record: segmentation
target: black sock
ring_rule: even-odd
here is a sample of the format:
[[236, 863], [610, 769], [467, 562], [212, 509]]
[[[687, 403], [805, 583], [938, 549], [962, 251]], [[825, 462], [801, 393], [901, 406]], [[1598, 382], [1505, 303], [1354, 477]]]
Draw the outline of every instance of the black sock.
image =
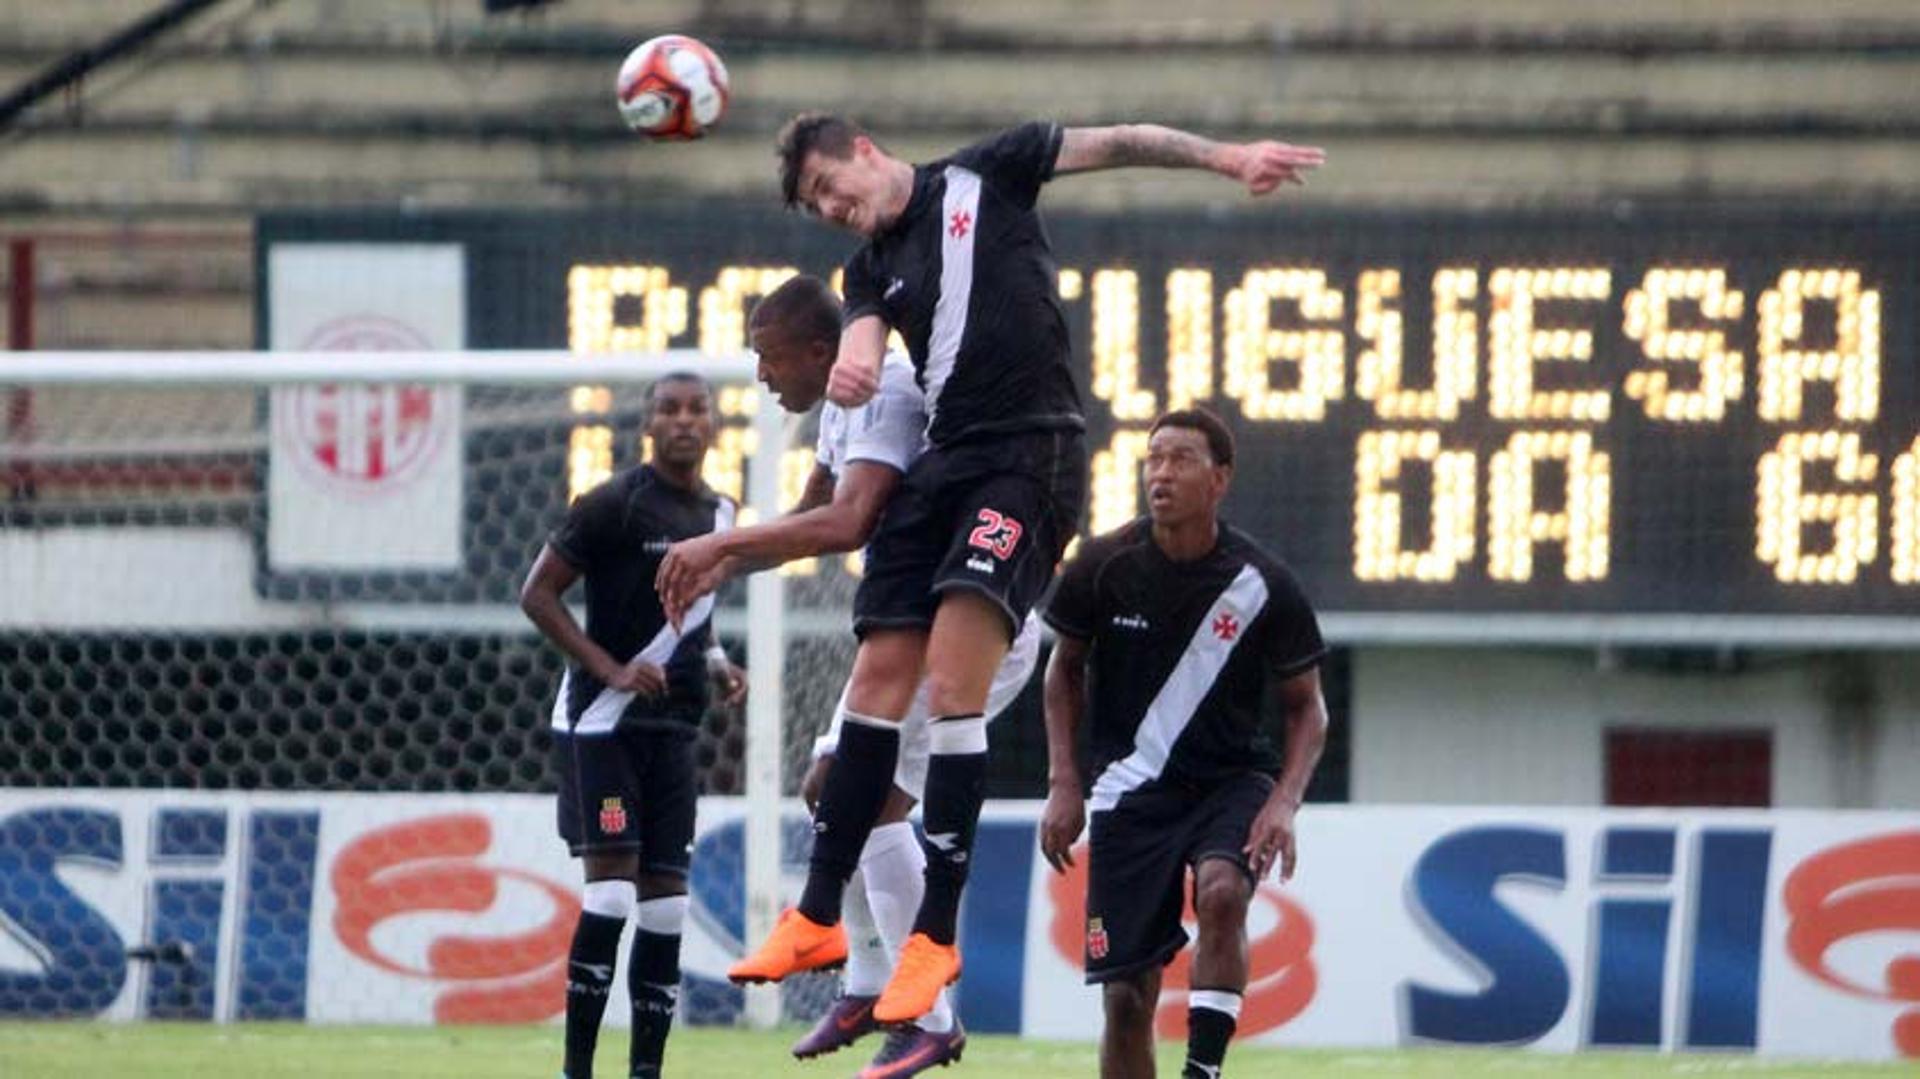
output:
[[579, 917], [569, 956], [566, 1005], [565, 1072], [567, 1079], [590, 1079], [600, 1025], [607, 1003], [614, 975], [620, 938], [626, 920], [583, 911]]
[[630, 953], [628, 985], [633, 1004], [630, 1073], [634, 1079], [657, 1077], [660, 1073], [665, 1046], [672, 1022], [679, 992], [681, 934], [657, 934], [637, 928]]
[[956, 939], [958, 908], [968, 876], [971, 854], [983, 801], [987, 758], [986, 752], [940, 752], [938, 723], [961, 722], [981, 723], [979, 714], [936, 718], [935, 749], [930, 757], [923, 806], [923, 824], [926, 837], [926, 892], [913, 929], [940, 944], [952, 945]]
[[844, 722], [832, 767], [829, 771], [814, 819], [815, 834], [807, 881], [797, 908], [809, 919], [820, 925], [837, 925], [845, 884], [858, 865], [859, 856], [892, 788], [899, 747], [898, 725], [877, 726], [861, 722]]
[[1189, 1041], [1187, 1057], [1183, 1071], [1183, 1079], [1220, 1079], [1224, 1057], [1237, 1025], [1236, 1017], [1231, 1013], [1211, 1007], [1190, 1004], [1188, 1015]]

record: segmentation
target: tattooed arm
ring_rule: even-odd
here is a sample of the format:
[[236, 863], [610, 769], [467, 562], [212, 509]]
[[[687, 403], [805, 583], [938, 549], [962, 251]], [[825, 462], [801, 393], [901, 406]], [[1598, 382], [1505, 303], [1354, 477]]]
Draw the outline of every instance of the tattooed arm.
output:
[[1316, 147], [1295, 146], [1277, 142], [1223, 143], [1180, 130], [1152, 124], [1131, 124], [1094, 128], [1068, 128], [1064, 132], [1054, 171], [1056, 175], [1126, 167], [1162, 167], [1211, 171], [1245, 184], [1253, 195], [1266, 194], [1284, 183], [1304, 184], [1304, 173], [1319, 166], [1325, 159], [1324, 151]]

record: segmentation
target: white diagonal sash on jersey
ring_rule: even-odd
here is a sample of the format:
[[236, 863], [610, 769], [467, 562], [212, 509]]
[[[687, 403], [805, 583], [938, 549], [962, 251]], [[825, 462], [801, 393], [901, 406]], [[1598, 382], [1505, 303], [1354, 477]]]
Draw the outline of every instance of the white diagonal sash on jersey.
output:
[[[568, 724], [567, 708], [572, 671], [568, 670], [563, 677], [551, 715], [551, 729], [583, 735], [606, 734], [612, 732], [636, 694], [604, 687], [583, 712], [576, 723]], [[662, 626], [649, 643], [635, 657], [663, 668], [683, 639], [703, 626], [710, 618], [714, 604], [714, 596], [710, 593], [699, 598], [688, 610], [680, 630], [676, 631], [670, 623]], [[732, 501], [721, 499], [716, 510], [713, 532], [727, 531], [733, 526], [735, 511]]]
[[1181, 657], [1144, 714], [1135, 732], [1135, 752], [1105, 768], [1095, 783], [1090, 804], [1093, 811], [1111, 810], [1123, 795], [1160, 776], [1175, 745], [1205, 699], [1244, 633], [1236, 633], [1230, 641], [1215, 633], [1216, 621], [1231, 613], [1242, 627], [1250, 625], [1268, 600], [1267, 582], [1254, 566], [1245, 566], [1207, 611]]
[[978, 216], [981, 176], [957, 165], [945, 168], [946, 187], [943, 208], [940, 290], [930, 332], [924, 377], [928, 417], [937, 414], [938, 400], [952, 371], [965, 333], [974, 269], [974, 246], [979, 227]]
[[577, 723], [570, 723], [567, 706], [571, 693], [572, 670], [568, 670], [563, 676], [551, 715], [551, 728], [557, 731], [586, 735], [608, 734], [615, 729], [620, 718], [636, 694], [632, 692], [603, 688], [582, 712]]

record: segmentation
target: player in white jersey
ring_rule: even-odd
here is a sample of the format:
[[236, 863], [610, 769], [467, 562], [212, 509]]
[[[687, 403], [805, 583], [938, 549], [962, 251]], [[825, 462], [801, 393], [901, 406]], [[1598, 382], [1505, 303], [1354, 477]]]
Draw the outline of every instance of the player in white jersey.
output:
[[[895, 352], [884, 361], [879, 391], [865, 404], [847, 409], [827, 402], [821, 414], [814, 472], [796, 510], [776, 521], [673, 545], [656, 578], [663, 606], [673, 617], [729, 578], [803, 557], [854, 550], [864, 544], [906, 470], [924, 449], [927, 415], [924, 397], [909, 359]], [[931, 747], [927, 689], [922, 684], [904, 721], [893, 783], [844, 899], [845, 947], [848, 969], [844, 992], [815, 1028], [794, 1045], [795, 1056], [812, 1057], [842, 1048], [875, 1028], [872, 1005], [889, 978], [900, 946], [909, 934], [924, 890], [925, 854], [905, 818], [923, 795]], [[819, 279], [797, 276], [763, 299], [748, 321], [763, 380], [789, 412], [805, 412], [821, 401], [840, 335], [840, 305], [831, 290]], [[896, 1028], [863, 1076], [884, 1079], [912, 1074], [959, 1059], [965, 1035], [945, 994], [916, 1024]], [[1029, 615], [995, 676], [986, 712], [988, 720], [1011, 705], [1032, 677], [1038, 654], [1039, 620]], [[801, 788], [811, 809], [839, 747], [838, 734], [849, 718], [844, 690], [829, 729], [815, 744], [815, 762]]]

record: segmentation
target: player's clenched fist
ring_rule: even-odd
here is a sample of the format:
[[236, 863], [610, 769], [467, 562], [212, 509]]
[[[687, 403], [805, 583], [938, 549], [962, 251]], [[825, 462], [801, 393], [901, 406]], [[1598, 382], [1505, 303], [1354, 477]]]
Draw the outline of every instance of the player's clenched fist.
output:
[[834, 363], [830, 372], [827, 390], [827, 398], [836, 405], [849, 408], [861, 406], [871, 399], [878, 390], [880, 373], [879, 354], [869, 360], [844, 355]]

